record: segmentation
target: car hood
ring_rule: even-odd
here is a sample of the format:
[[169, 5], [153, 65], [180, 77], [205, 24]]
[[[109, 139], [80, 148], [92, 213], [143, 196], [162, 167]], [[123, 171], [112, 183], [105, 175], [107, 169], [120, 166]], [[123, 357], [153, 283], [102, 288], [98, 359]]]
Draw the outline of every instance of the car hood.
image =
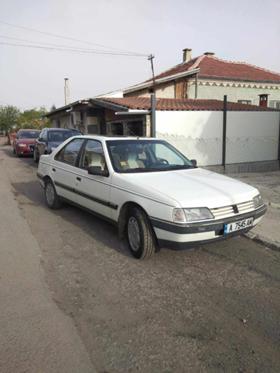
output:
[[259, 193], [257, 189], [235, 179], [210, 171], [198, 168], [193, 169], [155, 172], [124, 174], [119, 174], [117, 182], [118, 186], [143, 195], [160, 200], [166, 203], [172, 201], [175, 206], [186, 207], [206, 207], [210, 208], [219, 207], [245, 202], [251, 199]]
[[37, 139], [31, 139], [25, 138], [27, 139], [19, 139], [15, 142], [18, 144], [25, 144], [30, 145], [35, 144], [36, 140]]

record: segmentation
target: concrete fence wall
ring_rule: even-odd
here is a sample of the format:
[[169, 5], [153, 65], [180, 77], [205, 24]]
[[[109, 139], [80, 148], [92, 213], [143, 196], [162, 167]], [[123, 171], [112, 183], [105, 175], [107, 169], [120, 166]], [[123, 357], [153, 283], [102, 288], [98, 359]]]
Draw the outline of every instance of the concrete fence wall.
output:
[[[222, 165], [222, 144], [223, 122], [223, 112], [219, 111], [156, 111], [156, 127], [157, 137], [165, 139], [174, 145], [189, 158], [196, 159], [201, 166], [218, 165]], [[228, 164], [251, 162], [270, 161], [274, 161], [278, 159], [279, 126], [280, 112], [275, 112], [227, 111], [227, 118], [226, 162]]]

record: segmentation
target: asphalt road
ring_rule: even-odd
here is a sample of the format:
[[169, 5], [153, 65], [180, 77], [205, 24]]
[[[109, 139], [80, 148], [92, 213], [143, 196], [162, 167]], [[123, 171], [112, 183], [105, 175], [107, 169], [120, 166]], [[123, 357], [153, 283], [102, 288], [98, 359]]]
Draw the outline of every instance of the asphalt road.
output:
[[[48, 210], [44, 203], [43, 192], [36, 179], [36, 168], [31, 159], [22, 158], [18, 159], [13, 156], [9, 146], [0, 150], [0, 167], [5, 170], [17, 205], [33, 239], [38, 246], [42, 279], [54, 305], [68, 320], [64, 327], [74, 328], [77, 334], [75, 341], [78, 345], [79, 357], [83, 355], [83, 345], [94, 369], [101, 372], [280, 372], [280, 253], [257, 244], [244, 237], [237, 238], [186, 251], [162, 250], [149, 261], [137, 261], [131, 257], [124, 243], [119, 242], [116, 229], [110, 225], [74, 207], [66, 206], [57, 211]], [[23, 275], [18, 268], [14, 275], [15, 279]], [[0, 306], [5, 300], [5, 293]], [[32, 338], [32, 327], [29, 331]], [[14, 370], [10, 373], [22, 372]]]

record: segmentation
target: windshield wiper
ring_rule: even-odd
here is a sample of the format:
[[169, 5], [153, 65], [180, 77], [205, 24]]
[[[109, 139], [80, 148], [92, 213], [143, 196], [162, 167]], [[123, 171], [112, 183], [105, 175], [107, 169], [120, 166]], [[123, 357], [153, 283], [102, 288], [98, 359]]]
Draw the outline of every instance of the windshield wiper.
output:
[[122, 173], [129, 173], [142, 172], [146, 172], [150, 170], [146, 168], [141, 167], [143, 168], [130, 168], [125, 170], [121, 170]]
[[163, 169], [166, 170], [179, 170], [186, 169], [195, 168], [191, 165], [170, 165], [167, 167]]

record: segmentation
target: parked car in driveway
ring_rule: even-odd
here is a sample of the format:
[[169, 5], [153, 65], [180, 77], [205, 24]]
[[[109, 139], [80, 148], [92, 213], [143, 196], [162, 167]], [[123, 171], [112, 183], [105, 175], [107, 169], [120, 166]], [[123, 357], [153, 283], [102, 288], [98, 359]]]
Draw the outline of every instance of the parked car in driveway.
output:
[[267, 209], [257, 189], [232, 178], [196, 167], [196, 163], [187, 158], [166, 141], [149, 138], [109, 138], [98, 136], [79, 136], [67, 140], [50, 154], [41, 156], [37, 174], [44, 189], [46, 204], [53, 209], [60, 207], [63, 200], [83, 208], [116, 224], [121, 237], [126, 237], [131, 253], [137, 258], [149, 258], [160, 246], [181, 248], [219, 240], [246, 232], [259, 222]]
[[17, 156], [32, 155], [33, 155], [35, 143], [37, 138], [38, 138], [40, 132], [39, 130], [29, 129], [20, 129], [16, 134], [13, 140], [13, 151]]
[[50, 154], [56, 147], [62, 143], [67, 139], [72, 136], [81, 135], [80, 131], [74, 129], [54, 128], [44, 128], [41, 132], [35, 144], [34, 155], [34, 161], [37, 163], [39, 159], [42, 154]]

